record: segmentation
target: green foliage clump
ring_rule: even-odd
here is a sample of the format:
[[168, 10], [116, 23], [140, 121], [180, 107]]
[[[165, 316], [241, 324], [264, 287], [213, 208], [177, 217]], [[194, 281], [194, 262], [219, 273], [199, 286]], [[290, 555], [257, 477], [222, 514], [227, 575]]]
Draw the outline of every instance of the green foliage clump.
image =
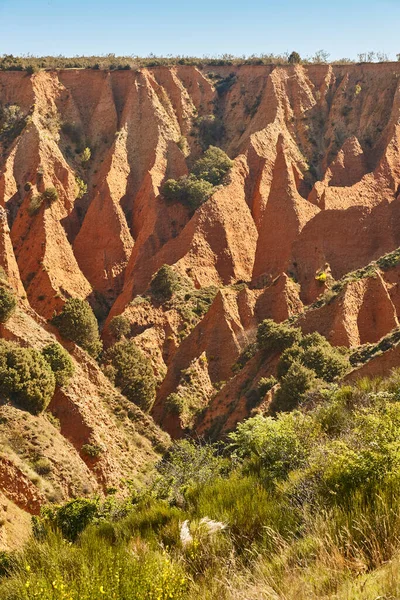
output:
[[197, 127], [198, 137], [199, 142], [203, 150], [206, 150], [209, 146], [214, 146], [220, 142], [224, 136], [225, 132], [225, 128], [222, 121], [214, 115], [210, 114], [205, 116], [200, 117], [195, 121], [194, 126]]
[[11, 143], [22, 131], [26, 123], [26, 119], [21, 108], [15, 104], [8, 104], [5, 106], [0, 106], [0, 139], [6, 144]]
[[66, 385], [74, 373], [74, 366], [71, 358], [68, 352], [58, 343], [54, 341], [54, 343], [49, 344], [43, 348], [42, 353], [54, 374], [57, 386], [61, 387]]
[[297, 64], [301, 63], [301, 58], [298, 52], [294, 51], [290, 54], [290, 55], [288, 59], [289, 64]]
[[277, 323], [271, 319], [266, 319], [258, 326], [257, 333], [257, 341], [259, 348], [269, 352], [281, 352], [293, 344], [301, 338], [301, 333], [300, 329], [292, 327], [284, 323]]
[[76, 177], [76, 181], [77, 189], [76, 197], [77, 199], [81, 199], [87, 192], [88, 187], [86, 183], [79, 177]]
[[283, 378], [293, 363], [297, 362], [314, 371], [317, 377], [327, 382], [332, 382], [344, 374], [349, 367], [349, 359], [343, 348], [338, 348], [332, 347], [324, 337], [315, 332], [315, 333], [304, 336], [298, 343], [287, 349], [282, 354], [278, 366], [278, 376]]
[[0, 285], [0, 323], [5, 323], [12, 315], [14, 313], [17, 306], [17, 300], [11, 288], [6, 285], [5, 283], [1, 282]]
[[43, 511], [42, 515], [45, 523], [57, 528], [60, 530], [64, 538], [72, 542], [76, 540], [79, 535], [94, 519], [98, 514], [99, 505], [98, 501], [84, 498], [76, 498], [62, 505], [51, 507], [46, 507]]
[[28, 214], [31, 216], [37, 214], [41, 207], [44, 199], [42, 194], [37, 194], [33, 195], [30, 201], [28, 208]]
[[192, 175], [184, 176], [177, 180], [171, 179], [167, 180], [163, 186], [162, 193], [167, 201], [177, 201], [185, 205], [191, 210], [195, 210], [210, 198], [213, 192], [213, 185], [207, 181], [201, 180]]
[[95, 316], [89, 304], [85, 301], [78, 298], [72, 298], [67, 301], [59, 314], [53, 317], [52, 322], [64, 337], [74, 342], [80, 346], [93, 356], [97, 357], [101, 350], [102, 345], [100, 340], [97, 321]]
[[81, 450], [82, 454], [92, 459], [96, 459], [97, 458], [101, 455], [104, 450], [103, 447], [97, 444], [83, 444]]
[[89, 147], [85, 147], [82, 152], [80, 157], [82, 165], [85, 167], [87, 166], [90, 160], [92, 155], [91, 150]]
[[321, 431], [321, 427], [310, 416], [297, 412], [279, 414], [276, 418], [257, 416], [238, 425], [236, 431], [230, 434], [229, 438], [232, 444], [232, 448], [240, 457], [249, 459], [248, 467], [256, 472], [261, 468], [268, 478], [274, 480], [281, 480], [286, 479], [290, 471], [298, 469], [305, 466]]
[[58, 199], [58, 192], [56, 188], [54, 187], [47, 187], [42, 194], [43, 200], [48, 202], [50, 204], [54, 202]]
[[136, 345], [133, 341], [119, 341], [105, 352], [103, 361], [105, 373], [129, 400], [133, 402], [143, 410], [148, 412], [151, 408], [155, 398], [156, 382], [150, 361]]
[[222, 149], [211, 145], [205, 152], [203, 156], [196, 161], [191, 172], [199, 179], [207, 181], [215, 186], [221, 184], [225, 176], [231, 169], [234, 163], [226, 154]]
[[172, 267], [164, 264], [157, 272], [152, 279], [150, 286], [150, 292], [155, 298], [161, 301], [166, 301], [171, 299], [174, 294], [180, 287], [180, 279], [178, 275]]
[[55, 391], [55, 377], [49, 365], [40, 352], [30, 348], [23, 348], [12, 342], [0, 340], [0, 393], [23, 408], [34, 414], [42, 412], [48, 405]]
[[211, 482], [220, 475], [227, 471], [228, 462], [220, 456], [212, 445], [198, 445], [189, 440], [182, 440], [174, 443], [170, 450], [160, 462], [156, 465], [157, 473], [152, 486], [158, 497], [169, 500], [172, 503], [181, 502], [185, 493], [198, 485], [200, 486], [205, 485]]
[[259, 380], [257, 388], [260, 398], [263, 398], [266, 394], [269, 391], [278, 383], [276, 378], [273, 376], [271, 376], [267, 378], [264, 377]]
[[177, 201], [187, 206], [190, 210], [195, 210], [209, 198], [212, 194], [216, 185], [223, 183], [223, 179], [232, 167], [233, 163], [225, 153], [218, 147], [210, 146], [201, 158], [196, 161], [193, 167], [191, 174], [182, 177], [177, 180], [171, 179], [167, 180], [162, 188], [162, 193], [167, 201]]
[[114, 316], [110, 322], [109, 329], [112, 336], [118, 341], [124, 336], [128, 336], [131, 330], [131, 326], [128, 319], [122, 315]]
[[228, 92], [231, 87], [236, 83], [237, 79], [237, 75], [233, 72], [226, 77], [222, 79], [221, 79], [217, 82], [215, 87], [219, 96], [221, 96]]
[[313, 388], [316, 384], [316, 376], [314, 371], [297, 362], [293, 362], [285, 376], [280, 381], [280, 387], [277, 391], [271, 406], [271, 412], [282, 411], [289, 411], [295, 409], [305, 399], [305, 394]]

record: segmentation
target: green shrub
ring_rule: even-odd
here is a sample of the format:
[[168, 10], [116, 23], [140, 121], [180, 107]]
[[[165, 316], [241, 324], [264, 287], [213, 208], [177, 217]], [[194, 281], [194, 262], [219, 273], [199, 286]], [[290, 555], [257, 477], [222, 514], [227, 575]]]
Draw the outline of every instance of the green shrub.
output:
[[86, 183], [79, 177], [76, 177], [76, 181], [77, 189], [76, 197], [77, 199], [81, 199], [87, 192], [88, 187]]
[[58, 192], [56, 188], [54, 187], [47, 187], [42, 194], [43, 200], [50, 204], [54, 202], [58, 199]]
[[98, 501], [84, 498], [78, 498], [69, 501], [63, 505], [54, 507], [48, 507], [42, 510], [42, 514], [44, 522], [53, 526], [59, 528], [64, 538], [71, 541], [75, 541], [80, 533], [94, 520], [98, 513]]
[[39, 352], [31, 348], [23, 348], [12, 342], [0, 340], [0, 393], [9, 398], [25, 409], [37, 415], [47, 407], [55, 391], [55, 377], [45, 359]]
[[5, 285], [1, 284], [0, 287], [0, 323], [5, 323], [12, 315], [14, 313], [17, 306], [17, 300], [11, 288], [9, 288]]
[[225, 132], [225, 129], [222, 121], [214, 115], [210, 114], [202, 117], [200, 117], [196, 120], [195, 124], [198, 128], [198, 136], [199, 142], [204, 151], [206, 149], [211, 145], [214, 145], [222, 140]]
[[301, 58], [298, 52], [294, 51], [289, 55], [288, 62], [291, 64], [297, 64], [301, 63]]
[[65, 386], [74, 373], [74, 366], [71, 358], [69, 354], [61, 345], [56, 342], [46, 345], [42, 351], [43, 356], [50, 366], [55, 376], [56, 385], [60, 387]]
[[156, 382], [150, 361], [134, 343], [133, 341], [120, 341], [107, 350], [104, 355], [104, 370], [106, 374], [129, 400], [133, 402], [143, 410], [150, 411], [155, 398]]
[[173, 295], [180, 287], [180, 280], [178, 275], [172, 267], [168, 265], [163, 265], [154, 276], [150, 285], [150, 291], [155, 298], [161, 301], [166, 301], [171, 299]]
[[206, 181], [200, 180], [196, 177], [192, 175], [188, 175], [176, 180], [171, 179], [166, 181], [162, 189], [162, 193], [167, 201], [177, 201], [185, 205], [191, 210], [195, 210], [210, 198], [213, 192], [213, 185]]
[[263, 398], [269, 390], [270, 391], [277, 383], [277, 379], [273, 376], [271, 376], [267, 378], [264, 377], [259, 380], [257, 388], [260, 398]]
[[34, 195], [33, 195], [30, 201], [28, 208], [28, 214], [31, 216], [35, 215], [38, 212], [42, 205], [44, 199], [42, 194], [36, 194]]
[[193, 167], [192, 172], [197, 178], [208, 182], [215, 186], [220, 184], [225, 176], [231, 169], [234, 163], [221, 148], [211, 146], [205, 151], [204, 155], [195, 162]]
[[85, 301], [78, 298], [72, 298], [67, 301], [59, 314], [53, 317], [52, 322], [58, 329], [62, 336], [74, 342], [83, 348], [90, 354], [95, 357], [98, 355], [101, 349], [101, 342], [99, 337], [98, 326], [95, 316], [89, 304]]
[[344, 374], [350, 365], [348, 356], [344, 354], [342, 349], [332, 347], [326, 339], [318, 333], [315, 332], [306, 336], [296, 344], [286, 349], [281, 355], [277, 370], [278, 375], [280, 378], [284, 377], [293, 363], [298, 362], [313, 370], [318, 377], [328, 382], [332, 382]]
[[83, 166], [87, 166], [87, 165], [91, 158], [92, 152], [91, 154], [91, 150], [89, 147], [85, 147], [82, 152], [81, 155], [81, 162]]
[[286, 375], [282, 378], [280, 386], [276, 393], [270, 409], [274, 412], [289, 411], [299, 406], [304, 399], [306, 392], [313, 388], [316, 382], [315, 372], [299, 363], [294, 362], [289, 369]]
[[103, 452], [104, 450], [100, 445], [94, 444], [83, 444], [81, 449], [81, 453], [86, 456], [92, 458], [90, 459], [95, 459], [99, 457]]
[[158, 474], [153, 483], [153, 488], [159, 498], [163, 498], [167, 499], [171, 502], [182, 502], [184, 496], [187, 491], [198, 485], [203, 486], [213, 481], [217, 476], [222, 475], [227, 471], [227, 461], [218, 455], [215, 448], [208, 444], [197, 444], [189, 440], [182, 440], [174, 443], [167, 455], [155, 466]]
[[128, 319], [122, 315], [118, 315], [114, 317], [110, 320], [109, 330], [112, 336], [118, 341], [124, 336], [128, 336], [131, 330], [131, 326]]
[[258, 326], [257, 333], [257, 341], [259, 348], [269, 352], [281, 352], [301, 339], [301, 332], [299, 328], [294, 328], [284, 323], [277, 323], [271, 319], [266, 319]]
[[278, 414], [276, 418], [257, 416], [238, 425], [236, 431], [229, 436], [236, 453], [242, 458], [246, 457], [250, 459], [250, 467], [255, 473], [261, 468], [268, 479], [277, 480], [285, 479], [290, 471], [298, 469], [306, 465], [309, 456], [314, 447], [320, 433], [320, 427], [311, 417], [296, 411], [295, 412]]

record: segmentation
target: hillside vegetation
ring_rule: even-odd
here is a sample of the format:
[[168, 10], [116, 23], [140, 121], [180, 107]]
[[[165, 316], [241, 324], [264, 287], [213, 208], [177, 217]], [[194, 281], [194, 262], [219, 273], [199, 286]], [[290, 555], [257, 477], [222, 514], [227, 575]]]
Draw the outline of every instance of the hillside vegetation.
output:
[[400, 372], [394, 372], [387, 380], [361, 380], [355, 385], [330, 385], [305, 397], [299, 410], [270, 417], [259, 415], [240, 424], [224, 443], [217, 446], [197, 445], [188, 441], [178, 442], [157, 466], [149, 485], [132, 490], [130, 497], [121, 504], [111, 494], [105, 499], [75, 499], [64, 505], [44, 509], [34, 523], [34, 537], [21, 552], [1, 555], [0, 598], [9, 600], [25, 598], [95, 600], [102, 598], [131, 599], [203, 599], [318, 598], [352, 599], [395, 598], [399, 595], [398, 554], [400, 547], [400, 452]]

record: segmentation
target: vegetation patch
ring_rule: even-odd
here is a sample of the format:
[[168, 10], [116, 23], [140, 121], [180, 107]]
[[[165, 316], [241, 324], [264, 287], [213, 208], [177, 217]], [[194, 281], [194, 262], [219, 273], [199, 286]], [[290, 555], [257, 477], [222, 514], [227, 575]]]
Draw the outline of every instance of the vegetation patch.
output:
[[56, 342], [49, 344], [43, 348], [42, 353], [54, 374], [57, 386], [61, 387], [67, 385], [74, 372], [74, 365], [69, 354], [61, 345]]
[[93, 356], [97, 357], [101, 350], [102, 344], [99, 335], [97, 320], [89, 304], [85, 301], [78, 298], [72, 298], [66, 302], [61, 312], [52, 319], [52, 324], [56, 326], [63, 337], [72, 341], [80, 346]]
[[0, 392], [5, 399], [9, 399], [33, 414], [38, 414], [46, 408], [54, 394], [56, 381], [50, 366], [40, 352], [31, 348], [24, 348], [11, 341], [0, 340]]
[[234, 164], [225, 153], [219, 148], [211, 146], [205, 152], [203, 156], [195, 162], [190, 175], [181, 177], [178, 180], [170, 179], [166, 181], [162, 188], [162, 194], [167, 201], [177, 201], [183, 204], [193, 211], [206, 202], [215, 191], [215, 186], [224, 183], [224, 179]]
[[116, 385], [127, 398], [133, 402], [143, 410], [147, 412], [151, 409], [155, 399], [156, 381], [150, 361], [136, 345], [133, 341], [127, 341], [123, 340], [115, 344], [104, 353], [103, 362], [103, 369], [108, 378]]

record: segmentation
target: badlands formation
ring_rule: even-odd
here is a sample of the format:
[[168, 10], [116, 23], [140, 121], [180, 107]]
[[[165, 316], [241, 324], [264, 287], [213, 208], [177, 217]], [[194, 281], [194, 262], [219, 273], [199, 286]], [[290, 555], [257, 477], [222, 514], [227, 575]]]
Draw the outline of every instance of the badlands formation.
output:
[[[69, 386], [57, 390], [47, 411], [36, 417], [8, 403], [0, 408], [1, 470], [0, 516], [8, 523], [2, 530], [2, 546], [14, 546], [30, 517], [47, 501], [104, 491], [129, 479], [141, 479], [172, 438], [190, 435], [216, 439], [259, 408], [267, 410], [269, 398], [253, 394], [260, 379], [275, 374], [277, 356], [264, 360], [254, 347], [257, 325], [266, 318], [298, 324], [305, 333], [319, 331], [334, 345], [364, 349], [347, 378], [383, 373], [400, 364], [400, 347], [396, 347], [400, 308], [400, 204], [400, 63], [358, 65], [161, 67], [124, 71], [76, 70], [44, 71], [31, 75], [21, 72], [0, 72], [0, 107], [17, 111], [13, 128], [0, 134], [0, 268], [18, 297], [18, 311], [0, 327], [0, 337], [39, 350], [56, 338], [70, 353], [76, 369]], [[105, 349], [115, 342], [109, 323], [120, 314], [130, 323], [128, 335], [150, 360], [158, 383], [155, 403], [148, 415], [127, 400], [107, 379], [96, 361], [78, 346], [62, 338], [50, 321], [69, 298], [88, 299], [98, 318]], [[223, 185], [195, 211], [162, 197], [164, 181], [186, 175], [209, 144], [220, 146], [235, 163]], [[151, 280], [163, 265], [169, 265], [180, 279], [183, 289], [163, 303], [149, 293]], [[58, 200], [31, 212], [32, 197], [50, 187], [57, 188]], [[38, 475], [31, 469], [34, 455], [51, 461], [51, 474]], [[103, 448], [99, 456], [88, 456], [81, 450], [87, 443]]]

